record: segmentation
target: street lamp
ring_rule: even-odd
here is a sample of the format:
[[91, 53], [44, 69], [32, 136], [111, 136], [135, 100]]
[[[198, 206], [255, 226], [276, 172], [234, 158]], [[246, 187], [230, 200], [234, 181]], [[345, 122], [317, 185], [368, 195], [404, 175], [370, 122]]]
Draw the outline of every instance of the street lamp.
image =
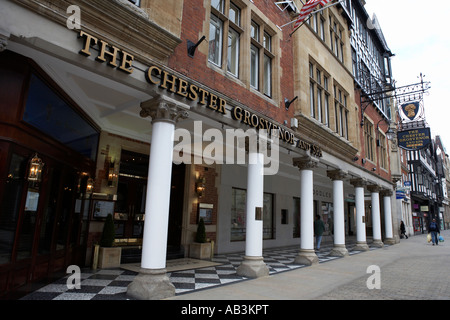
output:
[[395, 137], [396, 133], [394, 129], [390, 127], [386, 133], [386, 135], [387, 139], [391, 141], [395, 139]]

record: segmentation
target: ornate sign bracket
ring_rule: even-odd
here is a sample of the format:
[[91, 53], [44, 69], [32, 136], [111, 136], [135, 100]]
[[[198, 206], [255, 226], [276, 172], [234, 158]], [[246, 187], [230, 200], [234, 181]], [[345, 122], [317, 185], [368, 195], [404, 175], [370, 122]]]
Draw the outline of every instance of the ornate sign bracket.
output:
[[[361, 81], [363, 84], [363, 91], [360, 96], [361, 110], [361, 127], [364, 127], [364, 112], [369, 105], [379, 101], [386, 101], [389, 106], [391, 99], [395, 99], [398, 105], [410, 102], [420, 102], [423, 100], [423, 96], [427, 93], [431, 87], [431, 83], [423, 80], [424, 76], [421, 72], [420, 77], [421, 81], [418, 83], [397, 87], [395, 86], [395, 82], [392, 84], [385, 81], [383, 82], [368, 72], [361, 71]], [[383, 116], [390, 122], [390, 114], [383, 114]], [[403, 122], [401, 118], [401, 121], [400, 126]]]

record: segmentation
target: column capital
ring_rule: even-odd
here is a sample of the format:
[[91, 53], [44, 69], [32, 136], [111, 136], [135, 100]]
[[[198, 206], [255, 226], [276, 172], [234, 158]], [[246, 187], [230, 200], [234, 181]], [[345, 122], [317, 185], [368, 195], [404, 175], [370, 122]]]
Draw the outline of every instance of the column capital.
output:
[[334, 181], [335, 180], [344, 180], [347, 176], [347, 172], [340, 169], [335, 169], [337, 170], [333, 170], [327, 171], [327, 176]]
[[360, 187], [364, 188], [367, 184], [367, 180], [363, 178], [355, 178], [350, 180], [350, 184], [351, 184], [355, 187]]
[[140, 112], [140, 116], [144, 118], [148, 117], [152, 117], [152, 122], [162, 121], [169, 122], [174, 124], [180, 119], [184, 119], [188, 118], [189, 114], [186, 108], [180, 106], [173, 100], [163, 96], [158, 96], [158, 97], [142, 102], [140, 106], [142, 110]]
[[381, 190], [380, 194], [384, 197], [391, 197], [393, 194], [393, 190], [385, 189], [383, 190]]
[[309, 156], [305, 156], [303, 157], [294, 158], [293, 161], [293, 165], [301, 170], [306, 170], [311, 169], [309, 170], [316, 168], [318, 164], [318, 160], [315, 159]]
[[367, 188], [370, 192], [374, 193], [378, 193], [382, 190], [381, 186], [375, 184], [371, 184], [367, 186]]

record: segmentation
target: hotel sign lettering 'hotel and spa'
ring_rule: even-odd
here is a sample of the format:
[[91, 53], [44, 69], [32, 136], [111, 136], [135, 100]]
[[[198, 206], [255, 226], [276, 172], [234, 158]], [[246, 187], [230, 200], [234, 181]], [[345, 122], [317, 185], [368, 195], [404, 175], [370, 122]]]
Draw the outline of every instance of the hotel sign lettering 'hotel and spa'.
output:
[[[167, 72], [156, 66], [150, 66], [146, 72], [146, 78], [148, 82], [172, 93], [183, 97], [192, 101], [196, 101], [200, 104], [223, 115], [226, 114], [226, 101], [209, 91]], [[313, 156], [322, 157], [322, 151], [320, 147], [309, 143], [300, 139], [296, 140], [292, 132], [266, 119], [239, 106], [234, 106], [231, 111], [231, 118], [253, 128], [267, 130], [270, 132], [277, 129], [280, 139], [303, 150], [310, 151]], [[91, 47], [98, 46], [99, 52], [96, 60], [100, 62], [107, 62], [108, 65], [126, 73], [131, 74], [134, 70], [132, 66], [134, 56], [127, 52], [107, 43], [108, 42], [80, 30], [79, 37], [84, 39], [84, 44], [79, 53], [87, 56], [91, 55]]]

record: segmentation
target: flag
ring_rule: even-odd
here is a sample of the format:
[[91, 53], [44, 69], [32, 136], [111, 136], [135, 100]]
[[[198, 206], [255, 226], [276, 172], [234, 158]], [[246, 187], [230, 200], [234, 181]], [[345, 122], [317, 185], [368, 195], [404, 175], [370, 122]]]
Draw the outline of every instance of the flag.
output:
[[295, 29], [309, 16], [316, 6], [320, 4], [324, 6], [330, 2], [332, 1], [330, 0], [309, 0], [303, 7], [300, 12], [294, 25], [294, 29]]

